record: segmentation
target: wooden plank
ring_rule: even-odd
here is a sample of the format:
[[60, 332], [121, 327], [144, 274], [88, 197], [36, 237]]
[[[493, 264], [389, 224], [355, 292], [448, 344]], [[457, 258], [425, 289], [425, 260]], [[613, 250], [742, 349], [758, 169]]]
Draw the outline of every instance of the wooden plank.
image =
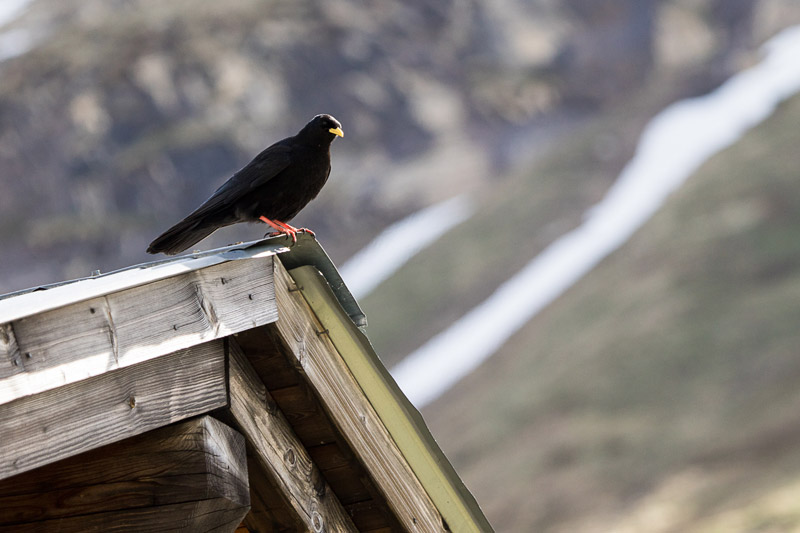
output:
[[289, 251], [284, 242], [279, 243], [274, 240], [260, 240], [164, 259], [159, 259], [147, 263], [131, 266], [111, 272], [80, 279], [53, 283], [4, 295], [0, 300], [0, 323], [9, 323], [22, 318], [127, 289], [227, 262], [265, 257]]
[[[12, 324], [24, 372], [4, 381], [4, 386], [16, 387], [25, 394], [35, 392], [102, 373], [117, 366], [116, 347], [114, 341], [113, 328], [108, 319], [107, 303], [103, 297], [71, 306], [53, 310], [41, 315], [20, 319]], [[0, 403], [17, 398], [0, 392]]]
[[433, 438], [422, 417], [401, 391], [374, 351], [368, 339], [352, 322], [325, 280], [316, 269], [309, 267], [299, 267], [291, 271], [292, 278], [302, 287], [301, 293], [327, 331], [327, 335], [340, 354], [366, 396], [451, 530], [469, 532], [484, 532], [493, 530], [479, 506]]
[[207, 415], [132, 437], [0, 482], [0, 530], [79, 531], [93, 530], [138, 531], [162, 531], [180, 529], [189, 531], [234, 530], [249, 510], [249, 492], [244, 437], [232, 429]]
[[338, 496], [346, 510], [349, 504], [371, 500], [372, 495], [359, 478], [353, 475], [353, 465], [341, 452], [338, 446], [334, 444], [325, 445], [308, 448], [308, 452], [321, 471], [333, 490]]
[[402, 531], [400, 526], [388, 525], [385, 517], [380, 506], [376, 504], [374, 500], [367, 500], [367, 501], [350, 504], [346, 506], [347, 512], [354, 517], [354, 522], [358, 520], [357, 524], [360, 532], [379, 533], [388, 533]]
[[284, 354], [283, 342], [277, 332], [271, 328], [260, 327], [241, 332], [235, 336], [237, 342], [269, 391], [290, 387], [298, 384], [302, 381], [296, 369], [291, 365]]
[[21, 356], [16, 340], [12, 324], [0, 324], [0, 384], [6, 378], [25, 371], [22, 363]]
[[3, 431], [0, 446], [0, 480], [4, 478], [196, 415], [227, 405], [227, 396], [224, 341], [220, 339], [177, 352], [137, 365], [124, 368], [36, 395], [23, 398], [0, 406], [0, 427]]
[[230, 413], [238, 428], [247, 438], [261, 467], [268, 475], [272, 483], [286, 499], [287, 504], [295, 512], [306, 531], [356, 531], [355, 527], [304, 448], [262, 383], [233, 339], [229, 339], [229, 359]]
[[245, 517], [243, 523], [250, 533], [269, 533], [277, 531], [300, 531], [304, 528], [295, 512], [287, 507], [284, 499], [270, 481], [267, 474], [263, 470], [252, 446], [248, 446], [248, 466], [251, 496], [251, 509]]
[[[155, 533], [178, 532], [192, 533], [199, 532], [233, 532], [237, 527], [242, 510], [228, 508], [222, 499], [217, 498], [194, 502], [187, 502], [140, 509], [115, 511], [93, 515], [69, 517], [43, 521], [32, 524], [33, 529], [27, 529], [27, 525], [0, 526], [0, 533], [18, 533], [22, 531], [34, 531], [38, 533], [77, 533], [98, 532]], [[178, 516], [186, 517], [176, 522]]]
[[404, 528], [410, 531], [446, 531], [442, 518], [356, 381], [292, 279], [277, 260], [275, 266], [275, 288], [280, 318], [275, 325], [314, 391], [319, 396], [339, 430], [363, 464]]
[[327, 420], [321, 407], [311, 391], [304, 387], [294, 386], [270, 391], [275, 401], [280, 407], [294, 431], [305, 446], [314, 446], [335, 442], [338, 437], [334, 429]]
[[277, 317], [272, 274], [272, 256], [228, 262], [88, 300], [17, 320], [0, 327], [0, 404], [154, 358], [184, 348], [274, 321]]
[[[385, 500], [360, 463], [349, 450], [347, 443], [338, 433], [318, 399], [304, 379], [299, 375], [300, 369], [274, 326], [268, 325], [236, 334], [236, 339], [258, 376], [263, 381], [279, 408], [318, 467], [359, 531], [363, 531], [375, 524], [376, 513], [380, 514], [383, 520], [381, 526], [398, 531], [404, 530], [397, 521]], [[358, 503], [359, 507], [352, 507], [352, 503]]]

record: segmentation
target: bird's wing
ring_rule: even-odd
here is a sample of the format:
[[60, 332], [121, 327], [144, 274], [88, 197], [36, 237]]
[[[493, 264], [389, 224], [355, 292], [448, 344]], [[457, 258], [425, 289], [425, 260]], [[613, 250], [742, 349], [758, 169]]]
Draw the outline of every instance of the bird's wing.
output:
[[192, 215], [199, 215], [214, 211], [218, 208], [229, 205], [249, 193], [254, 189], [266, 183], [288, 167], [291, 161], [291, 145], [284, 140], [274, 144], [263, 151], [244, 167], [237, 172], [214, 192]]

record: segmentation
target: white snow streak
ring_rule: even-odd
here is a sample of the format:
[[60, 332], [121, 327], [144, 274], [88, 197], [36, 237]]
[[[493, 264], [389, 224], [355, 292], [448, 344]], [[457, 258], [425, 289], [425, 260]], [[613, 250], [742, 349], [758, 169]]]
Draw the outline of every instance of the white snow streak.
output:
[[[32, 48], [35, 43], [30, 31], [18, 28], [0, 32], [0, 62], [13, 57], [23, 54]], [[25, 11], [32, 0], [2, 0], [0, 3], [0, 28], [18, 18]]]
[[3, 0], [0, 4], [0, 27], [12, 21], [20, 15], [33, 0]]
[[538, 312], [578, 280], [606, 256], [625, 242], [703, 162], [719, 151], [731, 145], [752, 127], [767, 118], [779, 103], [800, 90], [800, 25], [783, 31], [764, 45], [765, 58], [756, 66], [734, 76], [716, 90], [702, 97], [684, 100], [668, 107], [652, 119], [641, 136], [636, 153], [601, 202], [588, 211], [583, 224], [555, 241], [518, 273], [503, 284], [489, 298], [410, 355], [391, 371], [404, 392], [418, 408], [430, 403], [489, 357]]
[[33, 48], [35, 41], [29, 31], [24, 29], [17, 29], [0, 33], [0, 62], [23, 54]]
[[355, 298], [362, 298], [372, 291], [376, 286], [389, 277], [412, 257], [454, 227], [472, 216], [475, 210], [473, 203], [466, 195], [460, 195], [421, 210], [388, 227], [378, 237], [348, 260], [340, 269], [340, 273], [348, 288]]

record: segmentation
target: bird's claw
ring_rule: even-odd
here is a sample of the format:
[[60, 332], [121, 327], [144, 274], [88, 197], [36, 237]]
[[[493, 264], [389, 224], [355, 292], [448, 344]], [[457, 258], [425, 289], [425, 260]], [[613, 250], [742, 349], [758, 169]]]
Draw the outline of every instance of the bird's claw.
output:
[[277, 231], [273, 232], [265, 233], [264, 238], [270, 237], [269, 238], [281, 236], [286, 236], [291, 237], [293, 245], [297, 241], [296, 232], [290, 232]]

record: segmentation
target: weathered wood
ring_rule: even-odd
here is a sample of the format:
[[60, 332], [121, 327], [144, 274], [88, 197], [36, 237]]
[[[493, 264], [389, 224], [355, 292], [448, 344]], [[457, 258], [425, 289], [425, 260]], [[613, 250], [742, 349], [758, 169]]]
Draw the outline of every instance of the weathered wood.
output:
[[251, 446], [248, 446], [248, 465], [251, 493], [251, 509], [245, 517], [243, 523], [250, 533], [265, 533], [289, 531], [300, 531], [304, 529], [298, 515], [286, 505], [285, 499], [272, 484], [268, 479], [268, 475], [261, 466], [260, 462]]
[[224, 341], [220, 339], [65, 386], [21, 399], [0, 406], [0, 426], [3, 430], [0, 446], [0, 479], [4, 478], [196, 415], [227, 405], [227, 395]]
[[376, 504], [374, 500], [366, 500], [368, 501], [354, 503], [346, 506], [347, 511], [351, 516], [358, 517], [358, 523], [359, 531], [366, 533], [396, 533], [403, 530], [398, 526], [391, 526], [387, 525], [384, 515], [380, 506]]
[[0, 530], [73, 531], [174, 531], [233, 531], [249, 510], [249, 491], [244, 438], [233, 429], [210, 417], [205, 416], [132, 437], [0, 482]]
[[378, 513], [382, 518], [381, 527], [396, 531], [403, 531], [382, 495], [365, 471], [363, 466], [350, 451], [347, 443], [328, 418], [326, 411], [303, 377], [299, 375], [301, 369], [272, 324], [242, 332], [236, 335], [237, 342], [245, 353], [254, 370], [266, 386], [278, 407], [285, 416], [349, 515], [359, 532], [374, 529]]
[[237, 342], [269, 391], [295, 386], [303, 382], [297, 370], [289, 361], [284, 354], [283, 342], [278, 333], [272, 328], [261, 327], [246, 330], [235, 335]]
[[272, 256], [228, 262], [55, 309], [0, 325], [0, 404], [161, 356], [167, 353], [277, 320], [272, 277]]
[[336, 441], [338, 437], [334, 429], [328, 422], [320, 405], [313, 396], [310, 390], [299, 385], [271, 391], [272, 395], [289, 421], [294, 431], [306, 446], [315, 446]]
[[438, 512], [360, 388], [292, 279], [277, 260], [275, 266], [275, 288], [280, 318], [274, 326], [279, 332], [311, 386], [329, 411], [330, 416], [364, 465], [403, 526], [410, 531], [445, 531], [442, 519]]
[[307, 448], [312, 459], [322, 472], [324, 476], [347, 510], [349, 504], [370, 500], [373, 496], [360, 478], [354, 475], [354, 471], [364, 474], [356, 469], [354, 464], [355, 458], [347, 458], [336, 443]]
[[228, 533], [235, 530], [242, 514], [242, 509], [230, 509], [222, 499], [216, 498], [197, 502], [188, 502], [141, 509], [116, 511], [94, 515], [69, 517], [43, 521], [32, 524], [33, 529], [27, 529], [27, 525], [0, 526], [0, 533], [18, 533], [22, 531], [32, 531], [46, 533], [85, 533], [90, 532], [103, 533], [107, 532], [146, 533], [179, 532], [188, 533], [203, 532]]
[[494, 530], [479, 506], [433, 438], [418, 410], [410, 403], [374, 351], [370, 342], [350, 318], [350, 312], [346, 311], [326, 279], [313, 266], [299, 266], [291, 270], [291, 276], [301, 288], [302, 295], [328, 332], [327, 336], [342, 358], [419, 480], [436, 506], [447, 526], [453, 531], [481, 533]]
[[0, 324], [0, 380], [25, 371], [21, 359], [19, 349], [17, 345], [12, 324]]
[[234, 340], [229, 339], [229, 358], [230, 414], [241, 432], [247, 437], [261, 468], [267, 473], [272, 483], [286, 499], [287, 504], [297, 515], [304, 528], [309, 531], [357, 531], [352, 522], [310, 458], [307, 452], [270, 396]]

